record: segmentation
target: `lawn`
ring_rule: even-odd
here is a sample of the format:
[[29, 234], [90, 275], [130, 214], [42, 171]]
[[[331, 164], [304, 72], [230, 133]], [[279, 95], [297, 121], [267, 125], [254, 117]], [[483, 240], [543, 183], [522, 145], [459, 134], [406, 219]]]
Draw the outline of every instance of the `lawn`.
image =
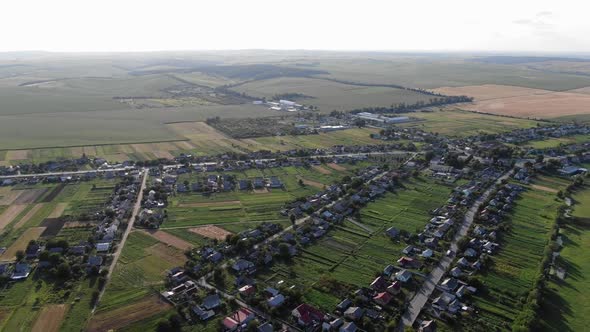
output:
[[528, 146], [535, 149], [542, 149], [555, 148], [561, 145], [576, 144], [584, 143], [590, 141], [590, 135], [573, 135], [575, 136], [570, 136], [558, 138], [549, 138], [544, 140], [532, 141], [524, 143], [523, 145]]
[[[532, 287], [544, 254], [545, 248], [549, 241], [550, 233], [556, 217], [558, 208], [563, 202], [557, 200], [555, 194], [541, 189], [530, 187], [516, 202], [515, 206], [510, 216], [511, 229], [503, 234], [498, 241], [501, 246], [499, 253], [492, 257], [493, 263], [489, 269], [481, 275], [482, 280], [487, 287], [487, 294], [475, 297], [475, 304], [481, 309], [477, 318], [486, 324], [501, 328], [509, 328], [511, 322], [518, 314], [520, 310], [520, 301], [527, 296]], [[533, 183], [538, 186], [554, 188], [565, 182], [560, 179], [541, 177]]]
[[438, 133], [443, 135], [463, 137], [481, 134], [493, 134], [511, 131], [517, 129], [536, 127], [538, 121], [524, 119], [504, 117], [477, 113], [459, 110], [440, 110], [442, 111], [409, 113], [404, 115], [423, 120], [424, 121], [412, 122], [401, 125], [403, 127], [411, 127], [421, 129], [430, 132]]
[[575, 204], [573, 208], [575, 219], [567, 222], [560, 230], [564, 245], [560, 253], [559, 264], [566, 269], [566, 276], [564, 280], [553, 278], [549, 283], [542, 309], [543, 330], [548, 331], [583, 331], [587, 329], [590, 323], [590, 307], [588, 300], [590, 293], [590, 257], [587, 250], [590, 246], [590, 186], [586, 185], [583, 189], [575, 191], [573, 197]]

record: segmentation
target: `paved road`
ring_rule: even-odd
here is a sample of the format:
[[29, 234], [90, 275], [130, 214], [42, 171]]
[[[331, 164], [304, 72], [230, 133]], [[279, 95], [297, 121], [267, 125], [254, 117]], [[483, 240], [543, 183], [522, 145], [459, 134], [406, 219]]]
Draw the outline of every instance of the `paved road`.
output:
[[144, 190], [146, 186], [148, 176], [147, 175], [147, 169], [142, 169], [142, 181], [132, 213], [127, 223], [127, 227], [122, 236], [121, 240], [118, 244], [116, 252], [112, 256], [112, 261], [107, 274], [105, 287], [101, 291], [95, 305], [92, 310], [93, 313], [97, 306], [107, 287], [108, 282], [109, 282], [117, 262], [120, 256], [128, 236], [132, 229], [137, 215], [141, 207], [141, 202]]
[[107, 169], [98, 169], [88, 170], [74, 171], [56, 172], [40, 173], [28, 174], [24, 174], [8, 175], [0, 176], [0, 180], [5, 179], [25, 178], [34, 177], [60, 176], [75, 175], [79, 175], [91, 173], [96, 173], [113, 172], [134, 170], [138, 168], [131, 166], [126, 167]]
[[[417, 317], [444, 274], [448, 270], [453, 259], [445, 255], [439, 262], [439, 263], [426, 278], [422, 286], [412, 299], [401, 320], [398, 330], [402, 332], [405, 326], [412, 326]], [[470, 209], [466, 212], [461, 226], [455, 235], [451, 243], [450, 249], [456, 252], [458, 248], [457, 244], [460, 239], [467, 235], [469, 229], [480, 206], [489, 196], [495, 186], [492, 185], [474, 202]], [[497, 179], [496, 183], [498, 183], [507, 178], [514, 172], [511, 170]]]

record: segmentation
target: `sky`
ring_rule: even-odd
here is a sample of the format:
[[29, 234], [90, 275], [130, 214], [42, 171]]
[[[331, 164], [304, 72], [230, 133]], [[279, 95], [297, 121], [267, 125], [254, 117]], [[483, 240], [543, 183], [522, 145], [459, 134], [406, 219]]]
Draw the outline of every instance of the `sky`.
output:
[[0, 22], [0, 51], [20, 51], [24, 50], [114, 52], [177, 50], [276, 49], [413, 51], [451, 51], [590, 52], [590, 20], [588, 16], [590, 0], [494, 0], [413, 0], [363, 1], [299, 0], [208, 0], [169, 0], [163, 1], [141, 0], [102, 0], [98, 1], [70, 0], [7, 0], [2, 3], [2, 18]]

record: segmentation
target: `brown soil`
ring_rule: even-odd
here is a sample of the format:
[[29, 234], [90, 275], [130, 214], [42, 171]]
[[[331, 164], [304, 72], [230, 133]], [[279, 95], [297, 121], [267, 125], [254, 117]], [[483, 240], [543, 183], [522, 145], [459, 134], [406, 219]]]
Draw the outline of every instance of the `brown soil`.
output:
[[340, 171], [346, 171], [346, 168], [342, 166], [335, 163], [328, 163], [327, 166], [335, 170]]
[[66, 313], [68, 309], [68, 305], [62, 304], [54, 304], [50, 305], [44, 306], [36, 320], [32, 328], [31, 332], [58, 332]]
[[540, 118], [548, 118], [581, 114], [587, 114], [590, 103], [590, 94], [570, 92], [556, 92], [545, 90], [531, 89], [519, 87], [496, 85], [482, 85], [478, 86], [471, 86], [452, 88], [442, 88], [434, 90], [441, 93], [456, 95], [467, 95], [475, 98], [475, 102], [471, 104], [465, 104], [462, 108], [474, 111], [488, 113], [521, 117]]
[[5, 187], [0, 189], [1, 190], [0, 195], [1, 196], [0, 201], [0, 205], [11, 205], [23, 191], [21, 190], [11, 190], [7, 187]]
[[184, 240], [164, 231], [160, 230], [152, 231], [154, 230], [147, 230], [143, 232], [168, 245], [170, 245], [183, 251], [194, 247], [192, 244]]
[[49, 218], [56, 218], [61, 217], [67, 206], [67, 203], [58, 203], [54, 209], [48, 217]]
[[0, 230], [2, 230], [8, 225], [25, 209], [27, 205], [23, 204], [15, 204], [10, 206], [1, 214], [0, 215]]
[[31, 240], [37, 240], [40, 236], [45, 230], [45, 227], [33, 227], [27, 229], [0, 257], [0, 260], [6, 261], [9, 260], [14, 260], [16, 256], [16, 252], [20, 250], [25, 250]]
[[154, 294], [153, 296], [149, 296], [139, 301], [113, 310], [96, 313], [91, 319], [88, 326], [88, 331], [93, 332], [99, 332], [113, 330], [117, 330], [134, 323], [153, 316], [170, 309], [172, 306]]
[[49, 189], [46, 188], [42, 188], [38, 189], [31, 189], [23, 190], [21, 194], [18, 196], [14, 202], [16, 204], [28, 204], [33, 203], [40, 197]]
[[15, 229], [18, 229], [24, 225], [46, 204], [44, 203], [39, 203], [32, 207], [14, 226]]
[[219, 227], [211, 225], [210, 225], [199, 227], [188, 229], [192, 232], [205, 237], [210, 238], [222, 240], [226, 240], [225, 239], [227, 235], [232, 235], [233, 233]]
[[305, 178], [298, 176], [297, 175], [298, 180], [302, 180], [305, 185], [309, 185], [317, 188], [322, 189], [324, 188], [324, 184], [323, 184], [319, 182], [314, 181], [305, 179]]
[[533, 185], [535, 184], [531, 185], [532, 188], [548, 192], [553, 193], [557, 193], [558, 191], [558, 190], [544, 186], [538, 185]]
[[319, 172], [319, 173], [324, 174], [331, 174], [332, 172], [332, 171], [328, 169], [321, 166], [313, 166], [311, 167]]

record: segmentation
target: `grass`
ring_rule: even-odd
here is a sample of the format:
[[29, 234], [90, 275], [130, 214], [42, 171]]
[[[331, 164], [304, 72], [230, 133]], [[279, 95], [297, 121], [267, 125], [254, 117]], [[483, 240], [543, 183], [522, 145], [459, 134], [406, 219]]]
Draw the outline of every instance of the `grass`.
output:
[[154, 238], [140, 232], [132, 232], [129, 236], [109, 283], [107, 284], [105, 293], [99, 305], [99, 310], [110, 310], [132, 302], [142, 295], [152, 292], [154, 287], [158, 287], [163, 283], [165, 271], [175, 266], [182, 265], [185, 259], [182, 252], [174, 248], [165, 246]]
[[576, 190], [572, 196], [575, 202], [573, 213], [575, 220], [568, 221], [560, 230], [560, 235], [565, 243], [560, 253], [560, 257], [557, 262], [561, 266], [566, 269], [566, 276], [564, 280], [553, 278], [548, 284], [542, 311], [543, 331], [584, 331], [590, 322], [590, 307], [587, 301], [590, 289], [590, 257], [586, 249], [590, 247], [590, 188], [587, 184], [583, 189]]
[[321, 278], [326, 277], [352, 287], [367, 287], [374, 278], [375, 273], [381, 271], [386, 265], [394, 263], [400, 256], [404, 245], [390, 240], [384, 232], [387, 228], [393, 226], [413, 232], [418, 227], [422, 228], [430, 219], [429, 210], [439, 206], [447, 200], [450, 187], [438, 184], [426, 178], [409, 179], [402, 188], [397, 189], [395, 193], [390, 193], [362, 208], [360, 222], [373, 231], [369, 233], [364, 229], [348, 221], [341, 225], [333, 227], [326, 236], [302, 250], [301, 254], [295, 257], [291, 263], [275, 263], [269, 270], [263, 271], [257, 275], [257, 281], [271, 285], [283, 279], [287, 285], [296, 285], [306, 287], [305, 297], [306, 301], [328, 311], [332, 311], [345, 294], [330, 293], [318, 288], [316, 284]]
[[540, 149], [555, 148], [561, 145], [576, 144], [584, 143], [590, 141], [590, 135], [576, 135], [572, 136], [557, 138], [549, 138], [544, 140], [532, 141], [526, 143], [523, 145], [536, 149]]
[[[555, 194], [539, 189], [528, 188], [518, 200], [510, 216], [510, 230], [504, 233], [499, 240], [501, 247], [499, 253], [493, 256], [493, 263], [490, 269], [482, 274], [482, 279], [488, 290], [487, 294], [476, 296], [474, 301], [480, 310], [478, 319], [493, 326], [506, 328], [510, 326], [510, 322], [517, 316], [520, 309], [520, 301], [527, 296], [539, 271], [539, 267], [544, 254], [545, 247], [548, 243], [551, 230], [557, 215], [557, 209], [563, 203], [556, 199]], [[563, 186], [564, 181], [560, 179], [541, 177], [534, 184], [549, 187]]]
[[408, 113], [407, 116], [424, 120], [417, 122], [413, 122], [401, 125], [403, 127], [413, 127], [427, 131], [450, 136], [457, 136], [462, 137], [475, 135], [483, 133], [486, 134], [493, 134], [511, 131], [517, 129], [536, 127], [538, 122], [531, 120], [496, 116], [458, 110], [442, 110], [431, 112]]

